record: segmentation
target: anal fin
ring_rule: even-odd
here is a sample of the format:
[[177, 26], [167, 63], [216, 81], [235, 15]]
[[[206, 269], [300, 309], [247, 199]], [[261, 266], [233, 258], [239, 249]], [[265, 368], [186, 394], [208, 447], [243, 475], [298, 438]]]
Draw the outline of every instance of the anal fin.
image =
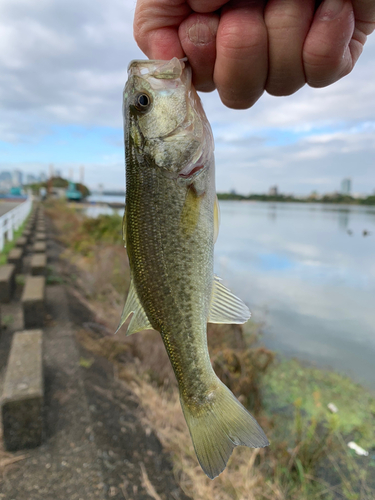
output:
[[221, 278], [215, 275], [214, 278], [211, 299], [210, 311], [208, 319], [208, 323], [234, 324], [243, 324], [250, 318], [251, 314], [247, 306], [227, 288], [221, 283]]
[[130, 286], [127, 298], [121, 317], [119, 325], [115, 333], [117, 333], [121, 327], [125, 322], [131, 313], [133, 313], [133, 316], [128, 326], [126, 334], [128, 336], [134, 333], [144, 330], [153, 329], [141, 304], [134, 286], [133, 280], [131, 280]]

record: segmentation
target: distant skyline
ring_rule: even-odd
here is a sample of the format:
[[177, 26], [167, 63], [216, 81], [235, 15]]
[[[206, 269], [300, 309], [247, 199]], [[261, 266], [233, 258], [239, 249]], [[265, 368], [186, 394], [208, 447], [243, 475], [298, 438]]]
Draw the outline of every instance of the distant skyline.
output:
[[[81, 164], [85, 166], [85, 184], [94, 189], [101, 183], [108, 189], [124, 188], [124, 158], [121, 101], [128, 63], [135, 58], [144, 58], [131, 36], [135, 2], [128, 0], [97, 1], [93, 4], [87, 0], [57, 2], [53, 0], [2, 0], [0, 7], [0, 103], [2, 118], [0, 124], [0, 170], [20, 170], [28, 174], [38, 175], [41, 170], [47, 172], [51, 163], [66, 178], [72, 169], [78, 182]], [[375, 187], [375, 35], [369, 37], [362, 56], [352, 74], [324, 90], [305, 87], [293, 96], [280, 98], [264, 95], [252, 109], [244, 111], [229, 110], [222, 105], [216, 93], [200, 94], [215, 136], [217, 172], [216, 176], [217, 190], [247, 194], [251, 192], [268, 192], [270, 186], [277, 185], [280, 192], [302, 194], [339, 191], [342, 178], [352, 178], [351, 192], [356, 193], [372, 193]]]

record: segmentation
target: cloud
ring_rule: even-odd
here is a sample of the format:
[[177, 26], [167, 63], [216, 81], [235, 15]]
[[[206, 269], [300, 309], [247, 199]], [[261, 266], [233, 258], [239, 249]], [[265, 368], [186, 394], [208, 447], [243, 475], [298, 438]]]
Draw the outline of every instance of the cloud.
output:
[[2, 0], [0, 7], [0, 106], [8, 115], [8, 128], [0, 136], [2, 140], [21, 138], [23, 134], [21, 123], [25, 113], [31, 121], [55, 124], [105, 125], [121, 127], [121, 95], [126, 76], [126, 68], [130, 59], [141, 56], [132, 38], [132, 13], [135, 3], [117, 0], [109, 2], [97, 0], [93, 3], [85, 0], [58, 2], [51, 0]]
[[[85, 163], [89, 182], [97, 182], [98, 172], [110, 166], [111, 178], [107, 182], [116, 184], [123, 174], [121, 134], [122, 123], [121, 98], [128, 63], [133, 59], [143, 57], [132, 38], [132, 23], [135, 5], [133, 0], [90, 1], [86, 0], [2, 0], [0, 4], [0, 106], [2, 119], [0, 125], [0, 149], [3, 169], [22, 164], [34, 169], [34, 159], [27, 163], [24, 158], [29, 154], [33, 157], [45, 146], [44, 154], [40, 154], [39, 168], [46, 168], [47, 150], [52, 163], [64, 165], [73, 164], [59, 144], [56, 127], [91, 129], [96, 127], [100, 132], [90, 146], [88, 141], [81, 145], [80, 160]], [[322, 186], [329, 190], [337, 189], [342, 176], [351, 175], [358, 190], [371, 190], [375, 185], [373, 166], [375, 158], [373, 141], [375, 100], [375, 67], [372, 63], [375, 53], [375, 35], [369, 41], [354, 71], [340, 82], [324, 89], [312, 89], [306, 86], [293, 96], [278, 98], [265, 94], [252, 109], [244, 111], [230, 110], [222, 105], [216, 92], [201, 95], [215, 135], [217, 164], [217, 183], [220, 190], [234, 188], [240, 192], [267, 191], [269, 186], [276, 183], [285, 191], [307, 192]], [[79, 151], [80, 138], [71, 133], [68, 146], [73, 151]], [[109, 138], [106, 128], [119, 130], [118, 136]], [[100, 141], [103, 147], [94, 161], [92, 151], [97, 151]], [[107, 151], [110, 143], [113, 151]]]

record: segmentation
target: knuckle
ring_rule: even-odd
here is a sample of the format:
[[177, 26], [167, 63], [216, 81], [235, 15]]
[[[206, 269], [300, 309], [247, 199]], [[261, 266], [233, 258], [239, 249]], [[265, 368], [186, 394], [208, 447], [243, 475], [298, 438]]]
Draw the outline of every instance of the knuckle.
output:
[[264, 47], [266, 42], [265, 29], [257, 24], [254, 25], [250, 28], [243, 26], [241, 22], [239, 25], [227, 25], [222, 27], [220, 31], [220, 43], [226, 51], [234, 53], [256, 50]]

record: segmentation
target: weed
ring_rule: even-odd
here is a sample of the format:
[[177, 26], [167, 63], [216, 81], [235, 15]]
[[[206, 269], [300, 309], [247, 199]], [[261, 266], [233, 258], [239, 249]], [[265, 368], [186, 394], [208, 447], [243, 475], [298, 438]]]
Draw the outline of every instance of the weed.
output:
[[9, 314], [2, 316], [2, 324], [7, 327], [11, 326], [14, 322], [14, 316], [10, 314]]

